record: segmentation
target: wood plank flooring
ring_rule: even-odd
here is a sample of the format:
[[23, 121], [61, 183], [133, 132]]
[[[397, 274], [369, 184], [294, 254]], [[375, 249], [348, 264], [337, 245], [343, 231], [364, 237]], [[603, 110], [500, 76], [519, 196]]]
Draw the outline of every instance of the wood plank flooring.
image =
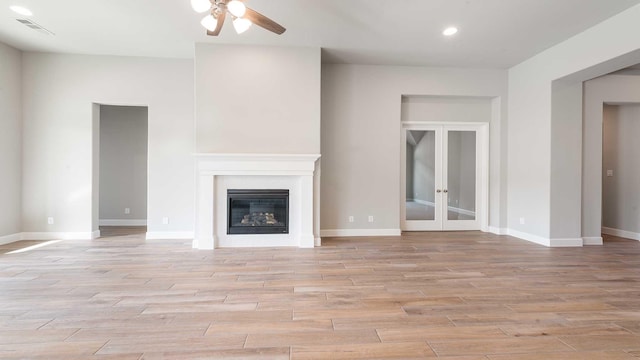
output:
[[578, 359], [619, 360], [640, 358], [640, 242], [607, 237], [604, 246], [577, 248], [546, 248], [512, 238], [476, 232], [408, 233], [401, 237], [357, 238], [324, 238], [322, 248], [308, 249], [283, 248], [194, 250], [187, 241], [145, 241], [142, 233], [123, 235], [126, 231], [114, 231], [111, 236], [92, 241], [62, 241], [22, 253], [6, 253], [33, 242], [0, 246], [0, 359], [418, 359], [483, 360]]

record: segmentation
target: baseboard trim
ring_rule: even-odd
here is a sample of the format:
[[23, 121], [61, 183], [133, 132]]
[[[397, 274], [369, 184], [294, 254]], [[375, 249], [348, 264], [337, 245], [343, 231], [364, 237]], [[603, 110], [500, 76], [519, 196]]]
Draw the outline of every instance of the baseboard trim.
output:
[[177, 239], [181, 240], [186, 239], [194, 239], [194, 232], [190, 231], [180, 231], [176, 232], [172, 231], [158, 231], [154, 232], [146, 232], [146, 240], [172, 240]]
[[603, 245], [603, 238], [601, 237], [584, 237], [582, 238], [583, 242], [583, 245]]
[[11, 243], [22, 240], [22, 233], [15, 233], [17, 234], [13, 234], [2, 236], [0, 236], [0, 245], [3, 245]]
[[401, 236], [401, 229], [326, 229], [324, 230], [320, 230], [321, 237], [349, 237], [372, 236]]
[[531, 234], [510, 229], [507, 229], [507, 235], [531, 242], [548, 247], [583, 247], [583, 238], [556, 238], [552, 239]]
[[95, 232], [22, 232], [22, 240], [90, 240], [94, 238]]
[[91, 237], [92, 239], [96, 239], [100, 237], [101, 235], [100, 230], [97, 230], [92, 232], [92, 237]]
[[99, 222], [99, 226], [146, 226], [147, 224], [147, 220], [145, 219], [100, 219]]
[[603, 234], [620, 237], [640, 241], [640, 233], [631, 232], [629, 231], [611, 228], [606, 227], [602, 227], [601, 231]]
[[550, 247], [582, 247], [584, 243], [583, 239], [581, 238], [553, 238], [555, 239], [550, 239]]
[[541, 245], [545, 246], [550, 247], [550, 239], [535, 235], [531, 234], [510, 229], [506, 229], [506, 235], [508, 235], [514, 237], [531, 242]]
[[488, 230], [489, 233], [492, 233], [498, 235], [507, 235], [508, 233], [507, 229], [489, 226], [487, 230]]

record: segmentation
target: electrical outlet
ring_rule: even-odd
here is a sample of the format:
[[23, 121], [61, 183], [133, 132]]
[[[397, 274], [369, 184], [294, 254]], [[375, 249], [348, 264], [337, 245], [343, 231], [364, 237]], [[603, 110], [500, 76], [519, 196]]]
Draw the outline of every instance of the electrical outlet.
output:
[[523, 225], [524, 223], [525, 225], [525, 219], [524, 217], [520, 217], [519, 219], [519, 223]]
[[348, 219], [349, 222], [352, 223], [354, 222], [354, 216], [349, 216]]
[[368, 222], [373, 223], [374, 221], [374, 217], [371, 215], [369, 215], [368, 218]]
[[124, 211], [125, 214], [130, 214], [130, 208], [125, 208]]
[[54, 224], [54, 218], [52, 217], [48, 217], [47, 219], [47, 223], [50, 225]]
[[164, 225], [168, 225], [169, 223], [169, 219], [168, 217], [164, 217], [162, 218], [162, 222]]

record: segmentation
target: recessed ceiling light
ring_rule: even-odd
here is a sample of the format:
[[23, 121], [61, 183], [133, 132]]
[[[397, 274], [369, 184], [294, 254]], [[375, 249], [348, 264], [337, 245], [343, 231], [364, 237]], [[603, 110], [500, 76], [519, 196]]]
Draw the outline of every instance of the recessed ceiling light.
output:
[[10, 6], [10, 9], [15, 12], [21, 15], [26, 16], [31, 16], [33, 15], [32, 11], [26, 8], [21, 6], [13, 5], [14, 6]]
[[458, 31], [459, 30], [455, 27], [448, 27], [443, 31], [443, 35], [447, 36], [451, 36], [457, 33]]

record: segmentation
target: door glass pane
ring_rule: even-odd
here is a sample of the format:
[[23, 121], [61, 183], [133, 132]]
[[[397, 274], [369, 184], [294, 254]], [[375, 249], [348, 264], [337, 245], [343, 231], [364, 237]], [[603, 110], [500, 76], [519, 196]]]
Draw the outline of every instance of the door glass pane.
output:
[[435, 131], [407, 130], [406, 159], [406, 220], [435, 220], [435, 215], [434, 207], [435, 205]]
[[476, 216], [476, 131], [452, 131], [448, 131], [447, 176], [447, 220], [475, 220]]

